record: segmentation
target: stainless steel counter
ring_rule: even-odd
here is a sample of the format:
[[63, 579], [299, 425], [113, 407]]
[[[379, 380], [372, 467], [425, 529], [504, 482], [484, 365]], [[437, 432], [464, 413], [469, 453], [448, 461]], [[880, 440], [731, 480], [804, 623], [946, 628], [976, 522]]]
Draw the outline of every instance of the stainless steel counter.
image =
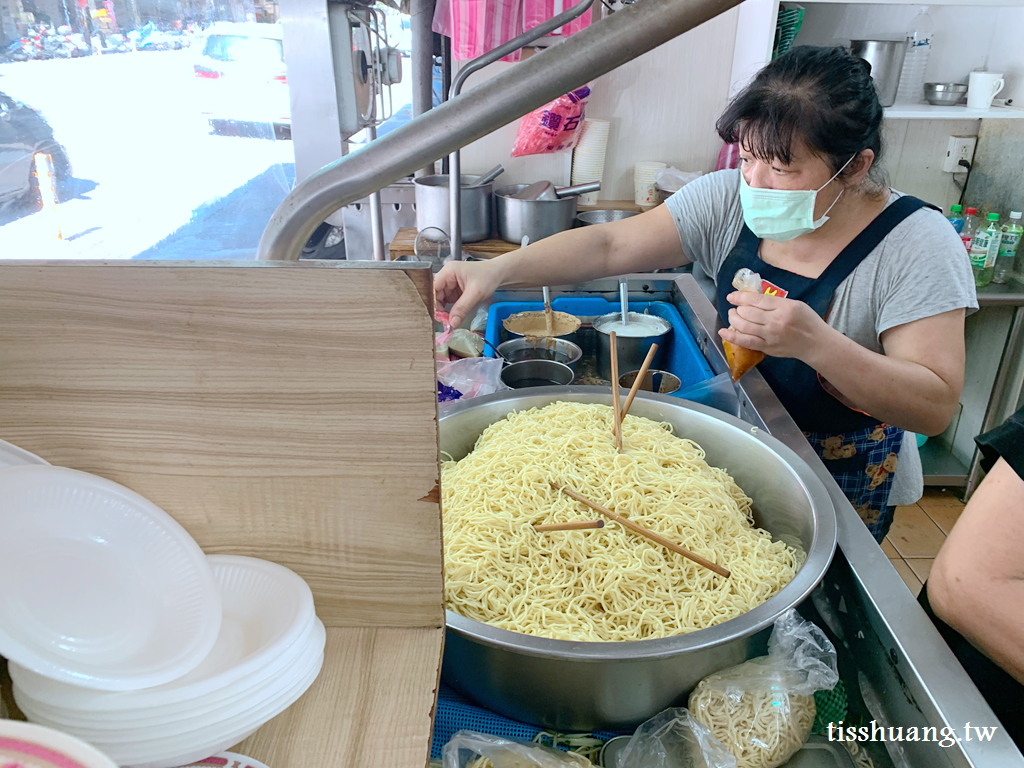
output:
[[[734, 413], [755, 426], [766, 429], [805, 459], [815, 470], [830, 493], [837, 510], [839, 548], [833, 562], [811, 602], [825, 624], [839, 639], [855, 668], [841, 670], [850, 694], [863, 700], [872, 717], [882, 726], [951, 728], [960, 740], [946, 748], [933, 741], [889, 743], [884, 753], [879, 742], [865, 744], [880, 767], [889, 764], [899, 768], [1024, 768], [1024, 757], [1000, 727], [990, 742], [963, 739], [965, 725], [996, 726], [999, 722], [839, 488], [757, 370], [744, 377], [731, 404]], [[714, 308], [692, 275], [627, 275], [631, 299], [670, 301], [677, 306], [715, 374], [727, 371]], [[552, 291], [555, 295], [581, 292], [617, 301], [618, 280], [603, 280]], [[540, 299], [540, 290], [506, 292], [495, 298]]]

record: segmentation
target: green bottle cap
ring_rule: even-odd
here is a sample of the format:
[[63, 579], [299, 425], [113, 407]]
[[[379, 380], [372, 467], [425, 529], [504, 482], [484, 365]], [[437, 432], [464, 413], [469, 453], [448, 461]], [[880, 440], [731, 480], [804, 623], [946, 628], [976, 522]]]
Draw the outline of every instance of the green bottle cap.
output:
[[958, 213], [962, 212], [963, 208], [961, 205], [952, 205], [951, 208], [951, 212], [954, 213]]
[[999, 217], [999, 213], [989, 213], [987, 217], [988, 221], [998, 221]]

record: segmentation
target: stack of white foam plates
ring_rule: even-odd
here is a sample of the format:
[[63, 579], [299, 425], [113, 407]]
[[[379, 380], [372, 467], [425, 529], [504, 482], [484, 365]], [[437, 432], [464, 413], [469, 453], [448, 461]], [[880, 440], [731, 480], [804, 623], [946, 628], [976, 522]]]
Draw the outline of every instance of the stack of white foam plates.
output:
[[155, 687], [130, 691], [98, 691], [54, 680], [12, 663], [10, 669], [16, 702], [30, 720], [73, 734], [105, 752], [120, 765], [159, 768], [184, 765], [202, 759], [234, 745], [295, 702], [313, 684], [323, 663], [325, 628], [316, 617], [310, 588], [300, 577], [280, 565], [252, 558], [232, 556], [210, 556], [208, 560], [219, 588], [224, 613], [215, 645], [200, 665], [181, 678]]
[[138, 494], [111, 481], [80, 471], [40, 464], [0, 468], [0, 655], [42, 676], [91, 688], [123, 691], [159, 685], [178, 678], [195, 668], [211, 652], [222, 621], [220, 593], [205, 555], [187, 532], [168, 514]]

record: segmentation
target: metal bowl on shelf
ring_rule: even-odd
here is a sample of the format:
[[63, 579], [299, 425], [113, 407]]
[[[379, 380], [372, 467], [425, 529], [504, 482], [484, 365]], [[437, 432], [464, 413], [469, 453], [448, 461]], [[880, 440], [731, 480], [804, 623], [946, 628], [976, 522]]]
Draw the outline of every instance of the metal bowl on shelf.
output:
[[609, 210], [596, 210], [577, 213], [576, 220], [579, 225], [584, 226], [603, 224], [628, 218], [639, 215], [638, 211], [607, 209]]
[[[668, 707], [682, 702], [701, 678], [762, 653], [774, 621], [780, 614], [804, 601], [826, 573], [836, 546], [836, 514], [829, 495], [813, 469], [780, 441], [734, 417], [711, 408], [663, 395], [638, 393], [629, 413], [672, 425], [675, 432], [701, 444], [710, 465], [725, 468], [752, 499], [755, 522], [778, 539], [801, 546], [808, 556], [795, 578], [771, 599], [741, 616], [711, 628], [664, 639], [614, 643], [579, 642], [541, 638], [501, 629], [446, 611], [447, 628], [442, 677], [446, 683], [487, 708], [514, 719], [557, 730], [583, 732], [606, 729], [630, 729]], [[608, 387], [569, 386], [502, 392], [450, 404], [439, 420], [440, 449], [458, 460], [469, 454], [483, 430], [511, 413], [560, 401], [611, 404], [612, 397]]]
[[929, 104], [937, 106], [953, 106], [960, 102], [966, 95], [968, 88], [967, 84], [957, 83], [926, 83], [924, 86], [924, 95]]

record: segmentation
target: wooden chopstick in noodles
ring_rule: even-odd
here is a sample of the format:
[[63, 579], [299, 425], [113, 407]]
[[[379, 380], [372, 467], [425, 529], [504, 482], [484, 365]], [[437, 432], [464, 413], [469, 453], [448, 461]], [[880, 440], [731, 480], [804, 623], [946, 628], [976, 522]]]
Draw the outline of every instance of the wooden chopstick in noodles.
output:
[[613, 330], [610, 334], [610, 350], [612, 385], [613, 406], [614, 414], [614, 433], [617, 452], [622, 453], [621, 415], [620, 410], [620, 397], [618, 377], [617, 339], [616, 334]]
[[534, 524], [533, 526], [536, 532], [563, 531], [593, 529], [599, 529], [605, 526], [604, 520], [600, 519], [591, 521], [578, 521], [561, 523], [545, 524]]
[[621, 420], [624, 421], [633, 400], [640, 387], [651, 364], [658, 347], [657, 342], [652, 344], [631, 388], [621, 413]]
[[661, 545], [726, 578], [730, 577], [730, 571], [686, 549], [616, 513], [590, 500], [568, 487], [549, 481], [552, 487], [573, 498], [612, 520]]

